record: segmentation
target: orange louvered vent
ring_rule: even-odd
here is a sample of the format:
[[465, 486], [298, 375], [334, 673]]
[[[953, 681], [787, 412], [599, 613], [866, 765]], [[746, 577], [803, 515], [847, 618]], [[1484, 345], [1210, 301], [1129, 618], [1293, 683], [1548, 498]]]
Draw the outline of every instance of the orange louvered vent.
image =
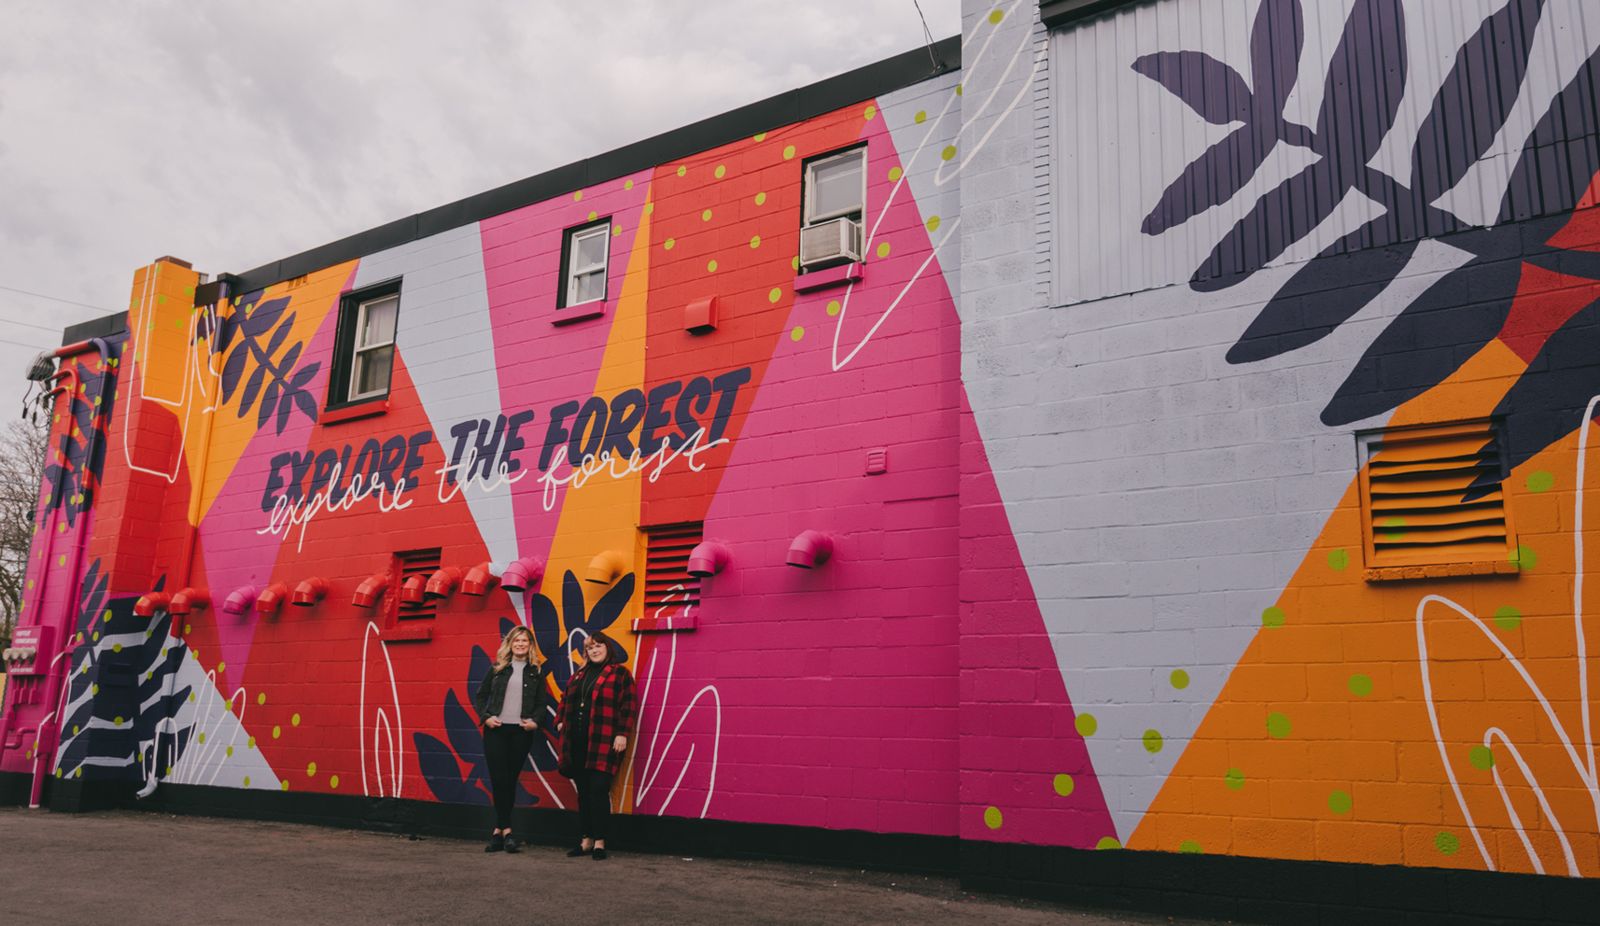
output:
[[1360, 437], [1363, 477], [1361, 481], [1367, 564], [1374, 567], [1444, 564], [1508, 563], [1514, 547], [1501, 485], [1505, 475], [1505, 460], [1497, 422], [1483, 421], [1437, 426], [1387, 429]]
[[646, 544], [646, 561], [643, 598], [645, 618], [651, 618], [680, 613], [700, 603], [700, 579], [688, 573], [688, 562], [691, 551], [702, 541], [703, 523], [695, 522], [644, 528]]

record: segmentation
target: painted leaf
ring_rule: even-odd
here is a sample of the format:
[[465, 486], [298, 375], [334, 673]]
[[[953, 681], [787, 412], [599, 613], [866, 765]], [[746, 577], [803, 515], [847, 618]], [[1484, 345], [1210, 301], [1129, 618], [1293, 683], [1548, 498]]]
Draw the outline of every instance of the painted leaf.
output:
[[320, 360], [306, 365], [295, 371], [289, 380], [290, 386], [295, 389], [305, 389], [320, 369]]
[[1486, 19], [1458, 51], [1453, 66], [1440, 87], [1422, 123], [1412, 153], [1412, 183], [1424, 203], [1431, 203], [1460, 182], [1470, 167], [1482, 157], [1499, 132], [1520, 93], [1529, 62], [1532, 41], [1545, 6], [1545, 0], [1511, 0], [1497, 12]]
[[308, 419], [310, 419], [313, 423], [317, 421], [318, 410], [315, 398], [310, 392], [302, 389], [292, 392], [292, 398], [294, 403]]
[[459, 757], [471, 765], [467, 780], [481, 779], [488, 782], [481, 731], [474, 716], [459, 701], [453, 688], [446, 692], [444, 708], [444, 724], [450, 745]]
[[1192, 51], [1159, 52], [1137, 58], [1132, 65], [1133, 70], [1161, 84], [1207, 121], [1219, 125], [1246, 120], [1251, 110], [1251, 92], [1243, 77], [1231, 67], [1204, 53]]
[[1236, 129], [1195, 158], [1164, 191], [1160, 199], [1141, 224], [1141, 232], [1147, 235], [1157, 235], [1185, 222], [1204, 211], [1229, 200], [1253, 177], [1277, 141], [1276, 136], [1263, 136], [1260, 124], [1247, 124]]
[[1501, 400], [1494, 415], [1506, 417], [1509, 465], [1514, 468], [1529, 460], [1550, 445], [1576, 430], [1588, 401], [1600, 392], [1600, 365], [1595, 362], [1600, 353], [1600, 299], [1596, 299], [1569, 319], [1547, 339], [1526, 370]]
[[563, 688], [570, 677], [571, 667], [570, 659], [562, 647], [560, 621], [554, 604], [544, 594], [534, 594], [528, 598], [528, 619], [537, 645], [544, 658], [552, 667], [558, 688]]
[[1254, 207], [1221, 240], [1191, 278], [1191, 287], [1202, 292], [1219, 290], [1239, 283], [1274, 259], [1321, 224], [1335, 209], [1343, 194], [1344, 187], [1336, 188], [1331, 161], [1322, 158], [1260, 197]]
[[250, 352], [250, 346], [247, 340], [241, 340], [228, 356], [224, 364], [221, 376], [222, 400], [225, 403], [229, 401], [240, 382]]
[[586, 606], [579, 581], [571, 570], [564, 573], [562, 592], [563, 596], [562, 611], [566, 634], [570, 638], [575, 631], [586, 628]]
[[275, 432], [281, 434], [287, 425], [289, 418], [294, 406], [290, 393], [285, 392], [282, 399], [278, 404], [275, 425]]
[[1261, 121], [1281, 115], [1284, 103], [1295, 85], [1303, 44], [1304, 32], [1303, 13], [1299, 0], [1261, 0], [1251, 31], [1250, 42], [1253, 104], [1256, 109], [1253, 121]]
[[492, 662], [488, 654], [482, 647], [474, 646], [470, 657], [467, 683], [469, 692], [475, 693], [490, 670]]
[[266, 364], [257, 364], [254, 370], [246, 383], [241, 395], [237, 415], [241, 418], [252, 407], [258, 395], [265, 380], [267, 369]]
[[1407, 66], [1404, 13], [1399, 0], [1356, 0], [1330, 62], [1312, 148], [1333, 164], [1340, 193], [1352, 186], [1392, 126], [1404, 91]]
[[290, 301], [288, 297], [282, 297], [265, 302], [257, 303], [244, 317], [242, 323], [243, 333], [251, 339], [259, 338], [273, 328]]
[[[273, 332], [263, 352], [263, 355], [269, 362], [282, 345], [292, 330], [295, 314], [291, 313]], [[281, 364], [283, 369], [292, 369], [292, 362]]]
[[489, 804], [488, 795], [463, 781], [455, 754], [443, 743], [428, 734], [416, 732], [413, 737], [419, 768], [435, 798], [444, 803], [467, 804]]
[[[262, 427], [277, 408], [279, 397], [282, 391], [282, 385], [280, 381], [274, 379], [265, 387], [258, 410], [257, 428]], [[281, 425], [278, 430], [281, 432]]]
[[1322, 412], [1321, 420], [1329, 426], [1341, 426], [1388, 411], [1441, 383], [1501, 331], [1511, 307], [1521, 275], [1521, 264], [1514, 261], [1486, 262], [1476, 257], [1439, 279], [1398, 314], [1372, 343]]
[[601, 597], [591, 613], [586, 627], [590, 633], [603, 631], [610, 627], [623, 612], [632, 596], [636, 582], [634, 573], [627, 573]]
[[1320, 340], [1368, 305], [1396, 279], [1409, 262], [1417, 247], [1417, 240], [1390, 243], [1386, 216], [1381, 216], [1333, 243], [1304, 265], [1273, 296], [1226, 355], [1227, 362], [1237, 364], [1258, 361], [1292, 351]]
[[[1498, 218], [1499, 223], [1518, 221], [1539, 215], [1572, 210], [1583, 198], [1600, 167], [1600, 147], [1592, 140], [1600, 131], [1600, 56], [1598, 49], [1556, 97], [1530, 134], [1510, 178]], [[1587, 143], [1574, 143], [1570, 139], [1589, 138]]]

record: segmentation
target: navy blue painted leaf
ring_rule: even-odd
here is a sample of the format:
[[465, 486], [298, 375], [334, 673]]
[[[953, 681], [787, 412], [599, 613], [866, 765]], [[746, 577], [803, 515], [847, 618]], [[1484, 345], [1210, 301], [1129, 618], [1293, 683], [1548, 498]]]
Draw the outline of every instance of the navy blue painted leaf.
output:
[[[257, 428], [263, 426], [276, 408], [278, 404], [278, 400], [282, 390], [281, 382], [275, 379], [268, 383], [262, 395], [258, 411]], [[281, 425], [278, 430], [281, 432]]]
[[1399, 0], [1356, 0], [1330, 62], [1312, 148], [1332, 163], [1341, 193], [1351, 187], [1390, 129], [1404, 92], [1407, 67], [1404, 13]]
[[265, 380], [267, 369], [266, 364], [258, 364], [247, 381], [241, 395], [237, 414], [241, 418], [252, 407], [258, 395]]
[[1278, 140], [1263, 123], [1255, 122], [1241, 126], [1210, 147], [1186, 166], [1184, 170], [1165, 190], [1157, 203], [1141, 223], [1141, 232], [1147, 235], [1157, 235], [1185, 222], [1204, 211], [1229, 200], [1251, 180]]
[[444, 709], [444, 725], [451, 746], [459, 757], [471, 765], [467, 780], [471, 782], [476, 779], [488, 780], [481, 732], [474, 714], [468, 712], [459, 701], [454, 690], [450, 689], [447, 693]]
[[570, 676], [571, 665], [569, 656], [562, 647], [560, 621], [554, 604], [544, 594], [533, 594], [528, 600], [528, 618], [536, 644], [545, 660], [550, 662], [559, 687], [563, 687]]
[[1431, 203], [1459, 183], [1470, 167], [1482, 157], [1501, 129], [1522, 88], [1534, 35], [1545, 6], [1545, 0], [1511, 0], [1495, 14], [1487, 18], [1458, 51], [1454, 64], [1438, 90], [1422, 123], [1412, 153], [1413, 186], [1424, 203]]
[[1250, 39], [1252, 96], [1256, 111], [1253, 121], [1262, 121], [1279, 116], [1297, 78], [1304, 37], [1303, 14], [1299, 0], [1261, 0], [1251, 31]]
[[317, 421], [317, 406], [314, 396], [306, 390], [297, 390], [292, 393], [293, 402], [312, 423]]
[[1476, 257], [1442, 277], [1402, 310], [1372, 343], [1321, 414], [1323, 424], [1341, 426], [1391, 410], [1445, 380], [1503, 329], [1522, 273], [1520, 261], [1485, 262]]
[[239, 327], [236, 321], [231, 317], [219, 317], [216, 334], [212, 341], [213, 352], [219, 354], [226, 351]]
[[1344, 187], [1335, 187], [1332, 163], [1326, 158], [1315, 162], [1263, 195], [1251, 210], [1220, 241], [1192, 277], [1190, 286], [1197, 291], [1209, 292], [1235, 285], [1264, 266], [1312, 231], [1334, 211], [1343, 195]]
[[303, 366], [291, 376], [289, 382], [291, 387], [295, 389], [305, 389], [320, 369], [320, 360]]
[[1600, 298], [1569, 319], [1548, 338], [1528, 367], [1502, 399], [1495, 411], [1496, 416], [1505, 416], [1509, 466], [1515, 468], [1580, 427], [1584, 410], [1592, 397], [1600, 394], [1600, 323]]
[[[1596, 172], [1600, 172], [1600, 146], [1592, 142], [1600, 130], [1600, 50], [1596, 50], [1569, 83], [1557, 96], [1530, 134], [1510, 178], [1497, 221], [1501, 224], [1546, 214], [1571, 211], [1584, 196]], [[1573, 139], [1588, 139], [1580, 143]]]
[[1394, 243], [1387, 241], [1388, 216], [1380, 216], [1335, 242], [1305, 264], [1273, 296], [1226, 355], [1227, 362], [1235, 364], [1255, 362], [1304, 347], [1326, 336], [1376, 298], [1405, 269], [1417, 246], [1416, 239]]
[[566, 635], [569, 639], [576, 630], [585, 629], [586, 624], [587, 610], [580, 583], [572, 571], [568, 570], [564, 573], [563, 584], [563, 607], [562, 611]]
[[624, 610], [632, 596], [635, 586], [635, 577], [633, 573], [627, 573], [613, 586], [606, 592], [596, 604], [587, 622], [587, 630], [591, 633], [603, 631], [610, 627]]
[[462, 780], [456, 757], [445, 744], [428, 734], [417, 732], [414, 736], [414, 743], [421, 772], [435, 798], [444, 803], [469, 804], [489, 804], [488, 796], [481, 790], [468, 784]]
[[[296, 342], [289, 350], [282, 359], [276, 365], [283, 375], [287, 375], [294, 367], [300, 356], [303, 346], [303, 342]], [[279, 331], [286, 331], [290, 325], [286, 323]]]
[[1133, 70], [1161, 84], [1207, 121], [1218, 125], [1245, 120], [1249, 115], [1251, 107], [1251, 91], [1242, 76], [1231, 67], [1204, 53], [1192, 51], [1150, 53], [1137, 59], [1132, 64]]
[[282, 297], [257, 304], [244, 318], [242, 324], [244, 333], [251, 339], [259, 338], [272, 328], [290, 301], [288, 297]]
[[286, 391], [282, 400], [278, 404], [275, 426], [275, 432], [281, 434], [287, 425], [289, 417], [295, 404], [291, 399], [291, 393]]
[[475, 693], [488, 674], [492, 665], [492, 661], [487, 653], [482, 647], [474, 646], [469, 660], [468, 685], [468, 690]]
[[224, 364], [221, 376], [222, 394], [222, 400], [225, 404], [231, 397], [240, 382], [250, 352], [250, 347], [247, 341], [241, 340], [228, 356]]

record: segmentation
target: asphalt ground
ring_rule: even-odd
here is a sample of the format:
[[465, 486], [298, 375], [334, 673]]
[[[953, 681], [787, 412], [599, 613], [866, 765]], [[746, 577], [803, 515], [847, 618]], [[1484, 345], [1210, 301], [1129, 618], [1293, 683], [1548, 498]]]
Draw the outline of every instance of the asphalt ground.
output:
[[592, 923], [884, 923], [1085, 926], [1092, 924], [1199, 924], [1203, 921], [1083, 910], [961, 890], [956, 879], [784, 863], [695, 858], [615, 851], [608, 860], [567, 859], [561, 849], [536, 844], [515, 855], [483, 853], [481, 843], [439, 838], [424, 839], [304, 825], [172, 816], [128, 811], [78, 815], [0, 808], [0, 922], [22, 924], [277, 924]]

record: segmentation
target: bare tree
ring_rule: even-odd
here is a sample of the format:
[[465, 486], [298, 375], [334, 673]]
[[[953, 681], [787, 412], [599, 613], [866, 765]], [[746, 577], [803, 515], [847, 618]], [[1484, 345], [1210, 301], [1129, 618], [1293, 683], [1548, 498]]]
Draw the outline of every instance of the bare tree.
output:
[[49, 430], [49, 418], [36, 423], [30, 418], [11, 421], [0, 429], [0, 641], [8, 644], [17, 621], [24, 590], [25, 575], [45, 467]]

